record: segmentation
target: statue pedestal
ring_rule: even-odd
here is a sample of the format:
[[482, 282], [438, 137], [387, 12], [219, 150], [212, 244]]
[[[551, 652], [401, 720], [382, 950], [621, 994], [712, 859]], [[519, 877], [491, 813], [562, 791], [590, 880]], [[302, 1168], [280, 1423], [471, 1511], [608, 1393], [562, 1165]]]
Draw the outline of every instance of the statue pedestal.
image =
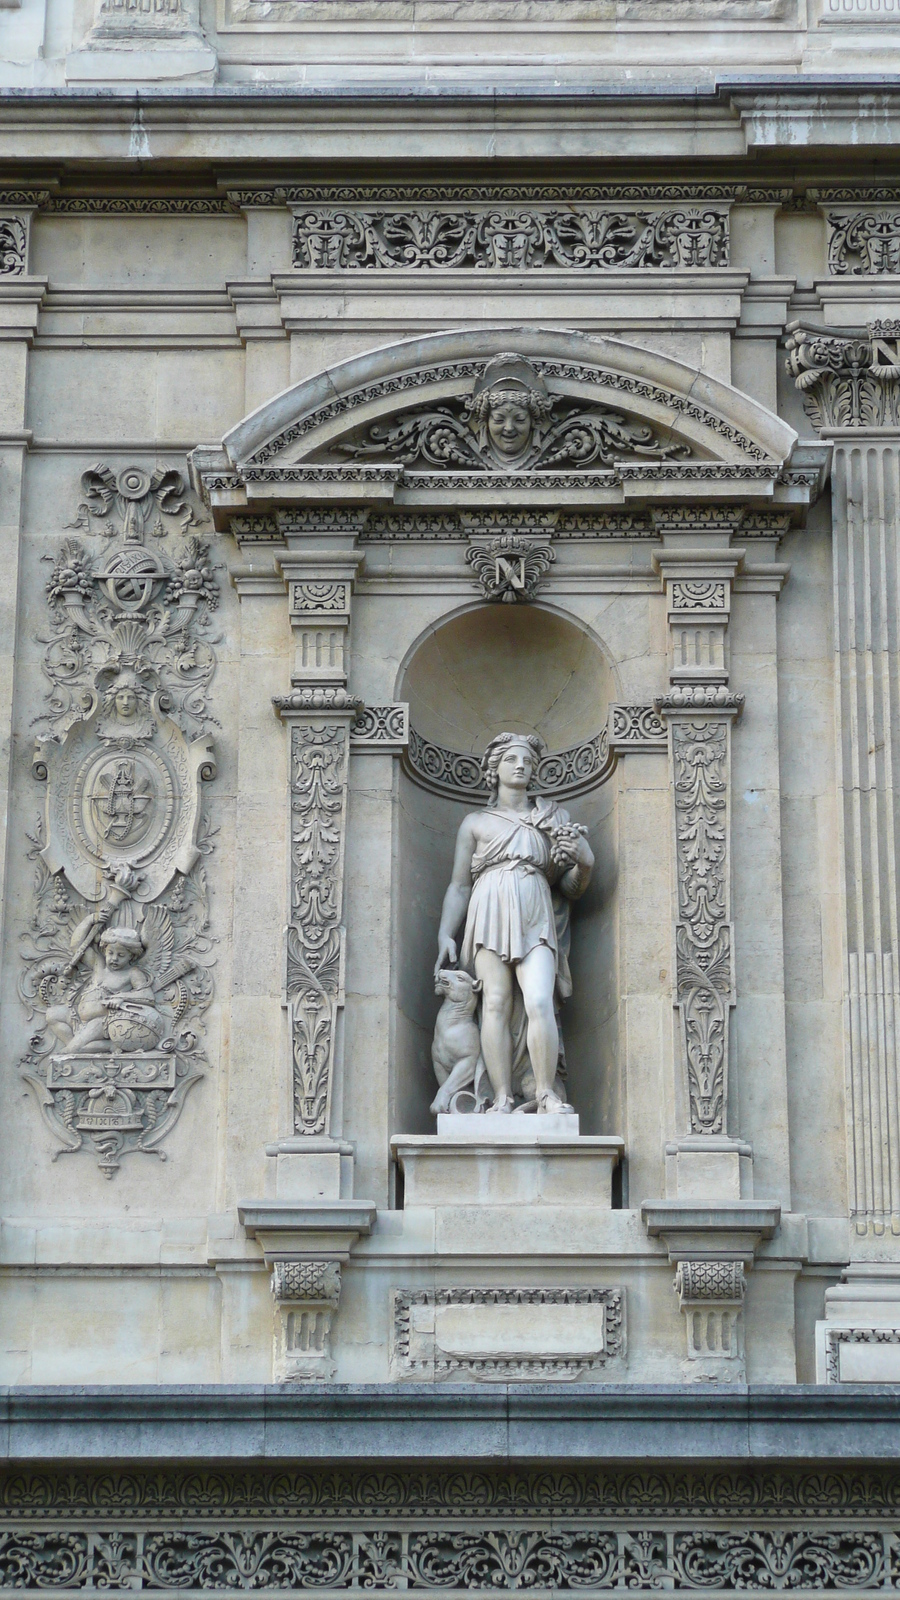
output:
[[485, 1112], [468, 1114], [438, 1114], [437, 1119], [437, 1135], [441, 1138], [482, 1140], [486, 1137], [528, 1143], [541, 1142], [550, 1137], [578, 1138], [579, 1134], [579, 1116], [573, 1112], [541, 1115], [524, 1113]]
[[[391, 1142], [393, 1155], [405, 1175], [404, 1207], [569, 1206], [611, 1208], [612, 1174], [624, 1150], [624, 1141], [616, 1137], [578, 1137], [576, 1117], [498, 1116], [497, 1122], [523, 1124], [522, 1129], [497, 1131], [490, 1115], [440, 1118], [444, 1122], [480, 1123], [483, 1131], [468, 1127], [432, 1136], [395, 1136]], [[575, 1133], [561, 1132], [541, 1126], [555, 1121], [575, 1122]]]

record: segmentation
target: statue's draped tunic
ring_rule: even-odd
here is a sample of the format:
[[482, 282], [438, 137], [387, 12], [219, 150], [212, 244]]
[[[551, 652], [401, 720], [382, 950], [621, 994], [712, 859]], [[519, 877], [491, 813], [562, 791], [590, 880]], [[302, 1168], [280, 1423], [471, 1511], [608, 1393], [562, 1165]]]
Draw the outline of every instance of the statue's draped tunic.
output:
[[548, 801], [539, 801], [530, 814], [514, 817], [494, 809], [485, 812], [503, 826], [496, 836], [479, 847], [473, 858], [471, 868], [473, 883], [460, 959], [463, 966], [472, 972], [478, 948], [490, 949], [511, 965], [516, 964], [541, 943], [553, 952], [557, 966], [557, 988], [560, 999], [571, 993], [568, 959], [568, 902], [563, 895], [550, 892], [558, 873], [552, 858], [549, 832], [569, 822], [568, 814]]

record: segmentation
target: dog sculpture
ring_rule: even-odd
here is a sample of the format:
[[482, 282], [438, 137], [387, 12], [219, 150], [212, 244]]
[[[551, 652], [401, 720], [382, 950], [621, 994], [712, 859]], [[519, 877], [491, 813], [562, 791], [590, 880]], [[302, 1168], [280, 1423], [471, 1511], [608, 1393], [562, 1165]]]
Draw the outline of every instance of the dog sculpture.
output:
[[480, 1035], [475, 1013], [482, 984], [464, 971], [443, 969], [436, 975], [435, 992], [444, 997], [436, 1022], [432, 1047], [432, 1061], [440, 1089], [430, 1108], [433, 1114], [450, 1111], [452, 1098], [461, 1090], [475, 1086], [485, 1073], [481, 1052]]

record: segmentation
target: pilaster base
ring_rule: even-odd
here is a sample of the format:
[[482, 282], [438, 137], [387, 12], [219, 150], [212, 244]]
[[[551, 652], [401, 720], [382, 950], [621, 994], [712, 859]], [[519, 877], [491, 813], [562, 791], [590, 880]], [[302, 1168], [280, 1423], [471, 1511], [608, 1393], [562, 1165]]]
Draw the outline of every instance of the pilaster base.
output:
[[840, 1284], [825, 1291], [825, 1319], [816, 1323], [816, 1379], [818, 1383], [900, 1384], [900, 1264], [860, 1264], [845, 1268]]

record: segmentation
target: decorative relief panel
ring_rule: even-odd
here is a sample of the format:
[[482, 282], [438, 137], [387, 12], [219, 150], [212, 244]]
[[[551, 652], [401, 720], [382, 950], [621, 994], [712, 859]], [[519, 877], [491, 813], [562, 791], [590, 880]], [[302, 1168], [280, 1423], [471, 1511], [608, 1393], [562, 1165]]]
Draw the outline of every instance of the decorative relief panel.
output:
[[526, 206], [479, 209], [465, 207], [347, 210], [319, 206], [295, 211], [293, 229], [293, 266], [300, 270], [440, 270], [481, 269], [519, 271], [546, 268], [585, 270], [649, 268], [694, 269], [728, 265], [728, 210], [713, 206], [680, 206], [674, 209]]
[[625, 455], [660, 461], [689, 455], [688, 445], [662, 439], [650, 425], [628, 420], [624, 415], [603, 406], [587, 407], [580, 401], [551, 394], [536, 365], [513, 352], [496, 355], [477, 374], [470, 395], [394, 416], [389, 421], [370, 424], [360, 438], [352, 435], [337, 447], [355, 459], [370, 457], [407, 466], [419, 462], [432, 469], [458, 467], [488, 471], [532, 471], [566, 464], [579, 467], [610, 464]]
[[398, 752], [406, 748], [409, 742], [409, 708], [405, 702], [381, 706], [366, 706], [361, 709], [350, 730], [350, 752], [358, 753], [365, 751], [391, 751]]
[[555, 557], [554, 551], [549, 543], [508, 533], [499, 535], [493, 539], [474, 542], [466, 553], [466, 561], [473, 568], [478, 586], [485, 598], [491, 601], [512, 602], [533, 600]]
[[629, 705], [614, 704], [610, 709], [609, 726], [610, 747], [619, 755], [630, 750], [666, 750], [668, 743], [667, 728], [654, 706], [645, 704]]
[[828, 234], [828, 271], [833, 275], [875, 275], [900, 273], [900, 206], [874, 209], [827, 213]]
[[443, 1380], [460, 1373], [470, 1378], [505, 1382], [526, 1379], [577, 1380], [625, 1356], [624, 1292], [618, 1288], [505, 1289], [499, 1288], [454, 1288], [394, 1292], [393, 1303], [392, 1363], [396, 1376], [421, 1381]]
[[[285, 428], [258, 449], [239, 473], [203, 472], [204, 492], [238, 489], [243, 481], [264, 481], [268, 464], [317, 429], [346, 416], [349, 435], [354, 409], [390, 396], [397, 401], [393, 419], [373, 426], [385, 429], [384, 438], [369, 433], [361, 440], [346, 439], [352, 455], [360, 444], [366, 456], [381, 452], [383, 466], [356, 469], [361, 472], [404, 470], [390, 465], [391, 453], [402, 462], [415, 449], [421, 454], [420, 432], [436, 456], [433, 465], [444, 470], [457, 461], [456, 450], [464, 452], [464, 464], [483, 472], [493, 463], [507, 471], [525, 464], [533, 471], [539, 456], [544, 467], [553, 464], [552, 448], [565, 445], [565, 459], [583, 468], [604, 451], [609, 457], [633, 454], [663, 460], [688, 454], [684, 445], [662, 445], [649, 427], [597, 406], [588, 409], [560, 391], [560, 386], [572, 382], [600, 386], [625, 404], [660, 403], [674, 416], [688, 418], [743, 453], [744, 463], [690, 462], [682, 469], [729, 476], [777, 476], [778, 468], [745, 433], [692, 398], [626, 373], [602, 370], [579, 361], [542, 358], [530, 362], [509, 351], [487, 363], [467, 359], [448, 361], [394, 375], [338, 396]], [[446, 452], [431, 424], [445, 420], [443, 408], [435, 418], [435, 407], [410, 415], [400, 412], [402, 395], [433, 383], [469, 384], [470, 392], [447, 406]], [[494, 387], [522, 387], [530, 393], [525, 417], [500, 440], [506, 419], [496, 420], [490, 445], [481, 435], [491, 406], [483, 395]], [[286, 482], [295, 471], [304, 482], [311, 466], [277, 468]], [[587, 420], [580, 445], [575, 420], [578, 404]], [[517, 373], [501, 370], [494, 362], [523, 362]], [[395, 436], [390, 430], [408, 426], [408, 432]], [[347, 467], [340, 469], [339, 481], [347, 481]], [[314, 470], [325, 475], [329, 469], [323, 464]], [[616, 461], [620, 474], [629, 463]], [[549, 434], [559, 425], [552, 447]]]
[[[161, 543], [195, 519], [179, 473], [149, 475], [135, 467], [118, 474], [126, 492], [118, 492], [112, 474], [101, 467], [84, 475], [80, 525], [93, 532], [93, 515], [101, 517], [107, 548], [93, 555], [74, 539], [65, 540], [46, 584], [50, 623], [43, 664], [51, 690], [39, 718], [34, 773], [47, 786], [46, 810], [31, 838], [37, 902], [25, 944], [20, 993], [37, 1027], [21, 1069], [63, 1154], [91, 1144], [103, 1175], [113, 1177], [123, 1153], [157, 1151], [206, 1065], [199, 1041], [200, 1019], [211, 998], [207, 892], [203, 860], [213, 842], [201, 810], [200, 783], [215, 776], [208, 691], [215, 665], [209, 618], [219, 600], [207, 544], [195, 536], [170, 550]], [[152, 510], [159, 547], [151, 550], [142, 542]], [[110, 488], [97, 507], [98, 482]]]
[[[344, 932], [341, 922], [349, 728], [352, 716], [338, 718], [308, 718], [291, 726], [291, 895], [286, 957], [286, 996], [291, 1015], [294, 1131], [317, 1136], [328, 1132], [337, 1007], [343, 1004], [343, 964]], [[317, 691], [330, 698], [334, 708], [356, 712], [357, 706], [342, 689]]]
[[[727, 1059], [729, 1014], [735, 998], [729, 900], [728, 802], [730, 729], [726, 720], [694, 720], [675, 716], [671, 725], [674, 779], [678, 922], [676, 928], [676, 998], [681, 1016], [692, 1132], [718, 1134], [726, 1130]], [[685, 693], [697, 697], [698, 690], [676, 690], [656, 707], [669, 710]], [[720, 691], [699, 690], [701, 695], [710, 700]], [[737, 710], [738, 697], [722, 695]]]
[[[449, 750], [423, 738], [410, 726], [408, 749], [404, 759], [408, 773], [426, 788], [452, 799], [486, 803], [488, 795], [481, 768], [481, 757]], [[611, 753], [608, 730], [604, 729], [594, 738], [564, 751], [545, 755], [537, 764], [533, 782], [535, 792], [548, 797], [573, 797], [606, 781], [614, 769], [616, 756]]]
[[13, 277], [26, 275], [27, 267], [28, 245], [28, 217], [0, 213], [0, 277]]

